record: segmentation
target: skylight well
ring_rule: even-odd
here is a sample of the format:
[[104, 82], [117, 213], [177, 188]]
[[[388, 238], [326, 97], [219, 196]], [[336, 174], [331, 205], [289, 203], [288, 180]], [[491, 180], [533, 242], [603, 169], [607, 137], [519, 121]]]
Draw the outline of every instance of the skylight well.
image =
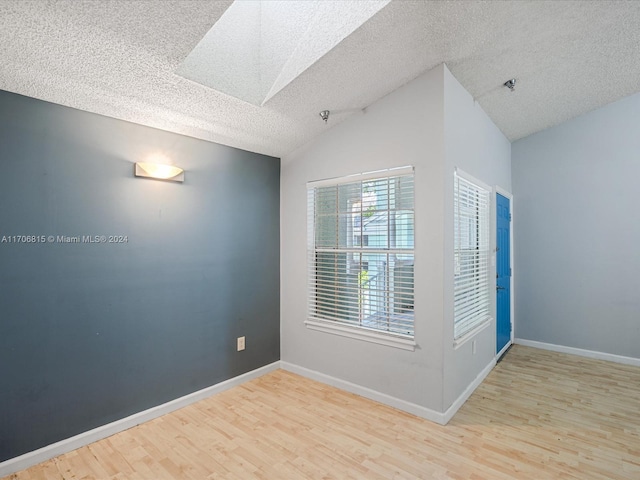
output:
[[365, 1], [289, 0], [236, 0], [228, 9], [178, 68], [177, 73], [184, 77], [255, 105], [262, 106], [275, 95], [388, 4], [391, 0]]

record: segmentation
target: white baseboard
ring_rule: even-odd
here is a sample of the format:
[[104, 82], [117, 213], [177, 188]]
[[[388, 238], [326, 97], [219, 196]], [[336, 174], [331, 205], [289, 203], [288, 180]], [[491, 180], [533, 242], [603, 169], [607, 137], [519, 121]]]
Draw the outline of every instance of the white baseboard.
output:
[[469, 398], [476, 389], [484, 380], [496, 365], [496, 359], [494, 358], [478, 375], [473, 381], [457, 399], [453, 403], [446, 411], [443, 415], [444, 417], [444, 424], [448, 423], [462, 406]]
[[280, 368], [280, 362], [278, 361], [179, 398], [110, 423], [19, 456], [0, 463], [0, 477], [4, 477], [16, 472], [33, 466], [57, 456], [87, 445], [184, 407], [199, 401]]
[[[77, 449], [140, 424], [182, 408], [280, 368], [370, 399], [426, 419], [442, 425], [446, 425], [494, 367], [497, 362], [493, 359], [447, 410], [443, 413], [340, 379], [283, 361], [278, 361], [260, 368], [163, 404], [74, 436], [0, 463], [0, 477], [7, 476], [73, 450]], [[545, 345], [560, 348], [569, 348], [516, 339], [516, 343], [532, 346]], [[637, 362], [632, 364], [640, 365], [640, 359], [628, 359]]]
[[442, 425], [446, 423], [444, 419], [444, 414], [398, 398], [332, 376], [287, 362], [281, 360], [281, 368], [286, 370], [322, 383], [330, 385], [349, 392], [412, 414], [426, 419]]
[[365, 387], [287, 362], [281, 360], [281, 368], [300, 375], [341, 389], [398, 409], [445, 426], [490, 372], [496, 364], [496, 360], [494, 358], [482, 371], [475, 379], [444, 413], [433, 410]]
[[640, 358], [630, 357], [607, 353], [559, 345], [535, 341], [517, 338], [514, 341], [515, 344], [537, 348], [556, 352], [576, 355], [596, 359], [610, 361], [617, 363], [635, 366], [640, 366]]

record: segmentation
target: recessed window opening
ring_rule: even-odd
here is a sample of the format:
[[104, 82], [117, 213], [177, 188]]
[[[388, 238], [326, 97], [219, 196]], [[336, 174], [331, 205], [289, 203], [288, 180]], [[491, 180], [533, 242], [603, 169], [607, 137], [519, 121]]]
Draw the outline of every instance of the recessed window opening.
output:
[[363, 178], [348, 177], [308, 184], [309, 245], [308, 260], [309, 288], [309, 317], [314, 320], [409, 337], [414, 336], [414, 177], [412, 167], [401, 170], [392, 170], [374, 175], [363, 174]]
[[490, 217], [489, 212], [490, 188], [458, 169], [454, 176], [454, 339], [459, 339], [490, 319], [489, 273], [490, 239]]

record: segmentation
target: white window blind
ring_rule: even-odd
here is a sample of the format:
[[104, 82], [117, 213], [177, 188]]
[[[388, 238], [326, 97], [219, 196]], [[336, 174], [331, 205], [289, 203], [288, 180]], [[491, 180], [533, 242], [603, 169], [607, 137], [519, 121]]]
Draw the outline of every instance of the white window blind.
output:
[[489, 210], [490, 192], [488, 188], [457, 170], [454, 179], [454, 318], [454, 338], [458, 339], [482, 323], [490, 317], [489, 272], [490, 240], [490, 217]]
[[309, 229], [308, 234], [309, 318], [316, 321], [327, 322], [396, 335], [413, 337], [414, 331], [414, 177], [412, 167], [308, 183], [308, 211]]

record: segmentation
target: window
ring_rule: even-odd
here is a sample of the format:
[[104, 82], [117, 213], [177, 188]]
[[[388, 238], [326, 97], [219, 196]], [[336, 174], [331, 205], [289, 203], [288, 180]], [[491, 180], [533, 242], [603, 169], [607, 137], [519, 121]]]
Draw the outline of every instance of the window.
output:
[[412, 338], [414, 334], [414, 178], [412, 166], [403, 168], [308, 183], [308, 200], [309, 242], [308, 247], [309, 295], [309, 315], [308, 326], [339, 326], [341, 330], [359, 338], [353, 331], [382, 333], [386, 335]]
[[490, 225], [489, 208], [490, 188], [457, 169], [454, 179], [454, 322], [454, 338], [459, 339], [490, 319], [489, 307], [490, 303], [489, 288], [489, 231]]

